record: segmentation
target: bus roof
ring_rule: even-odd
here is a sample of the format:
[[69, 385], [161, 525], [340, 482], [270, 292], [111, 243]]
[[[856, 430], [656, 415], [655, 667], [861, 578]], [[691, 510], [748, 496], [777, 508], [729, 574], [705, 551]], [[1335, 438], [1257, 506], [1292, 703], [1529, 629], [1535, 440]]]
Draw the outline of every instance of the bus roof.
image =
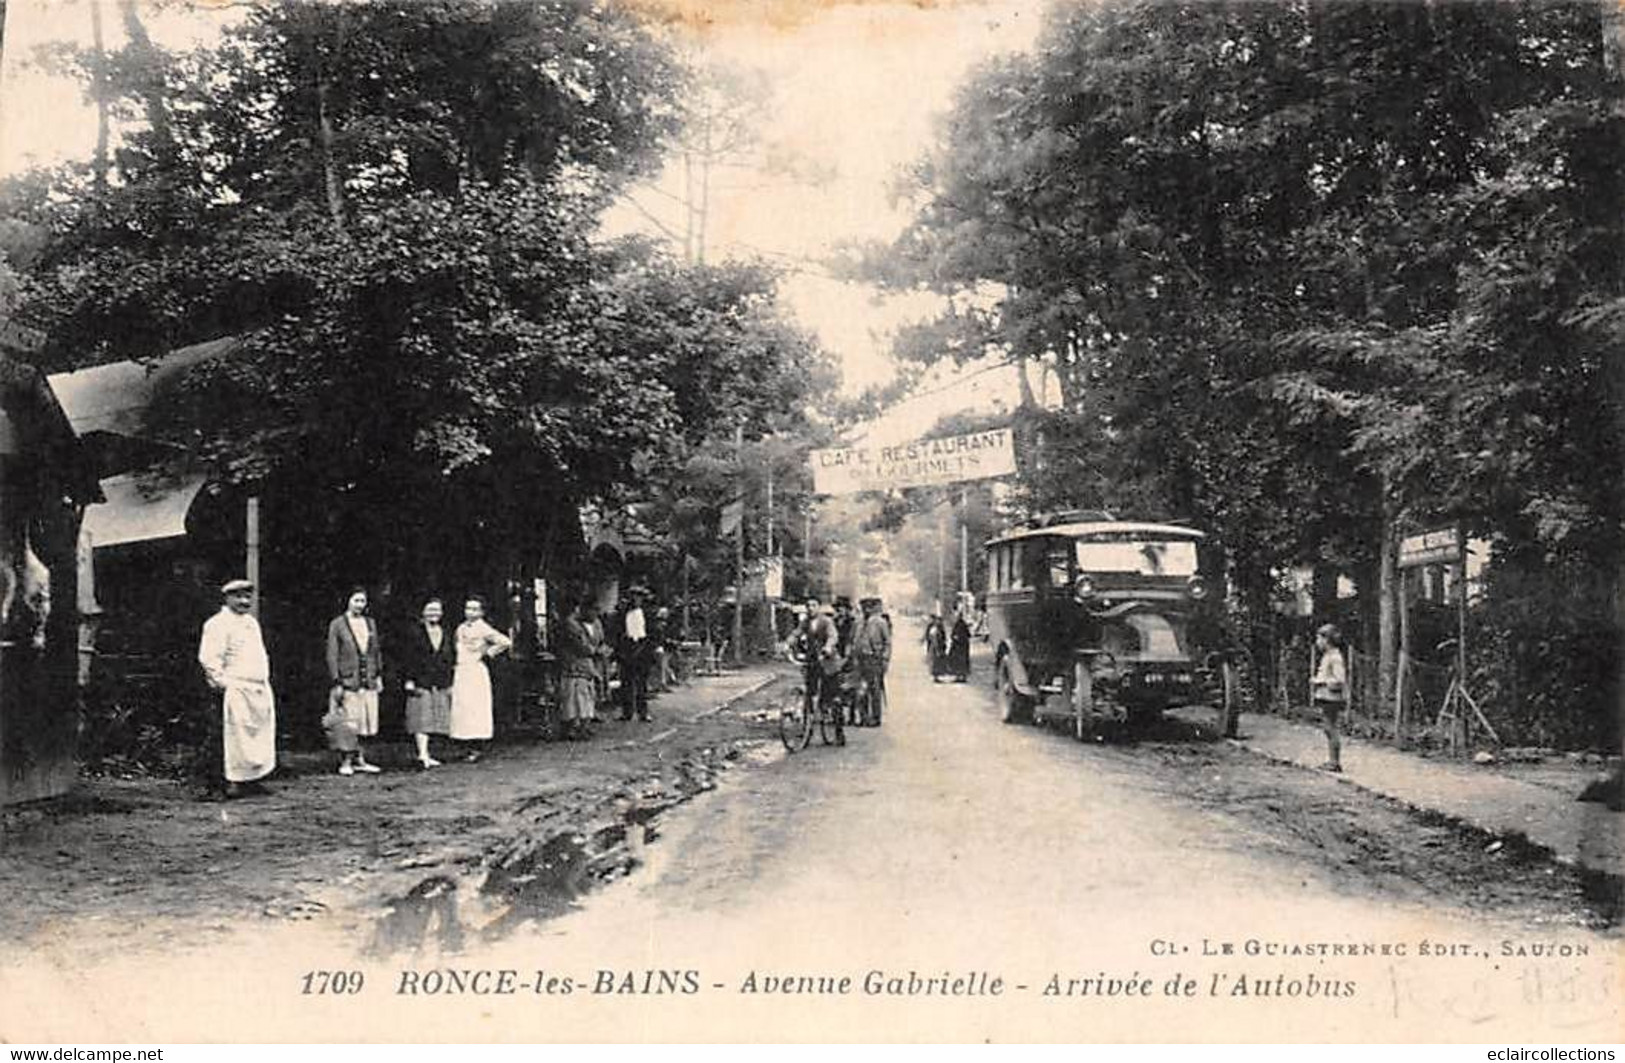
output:
[[987, 541], [985, 546], [990, 547], [1009, 542], [1046, 537], [1085, 538], [1096, 535], [1117, 537], [1126, 535], [1150, 538], [1199, 540], [1205, 538], [1204, 533], [1192, 528], [1172, 525], [1123, 521], [1090, 521], [1035, 527], [1023, 527]]

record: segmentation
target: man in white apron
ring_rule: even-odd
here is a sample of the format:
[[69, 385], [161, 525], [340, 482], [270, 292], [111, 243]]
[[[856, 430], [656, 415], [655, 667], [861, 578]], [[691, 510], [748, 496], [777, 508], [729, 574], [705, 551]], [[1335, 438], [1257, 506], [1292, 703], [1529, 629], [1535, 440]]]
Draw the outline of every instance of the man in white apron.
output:
[[224, 607], [203, 625], [197, 658], [211, 687], [221, 692], [220, 735], [217, 748], [221, 761], [221, 777], [215, 781], [229, 798], [247, 791], [262, 789], [257, 782], [275, 768], [275, 711], [268, 658], [258, 621], [251, 615], [254, 587], [248, 580], [237, 579], [223, 585]]

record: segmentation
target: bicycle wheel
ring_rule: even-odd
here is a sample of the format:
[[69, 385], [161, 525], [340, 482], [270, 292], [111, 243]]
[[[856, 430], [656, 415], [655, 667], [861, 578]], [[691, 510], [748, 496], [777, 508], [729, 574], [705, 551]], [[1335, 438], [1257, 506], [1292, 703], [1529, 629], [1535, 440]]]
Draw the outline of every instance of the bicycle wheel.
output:
[[839, 702], [826, 701], [820, 708], [817, 714], [820, 739], [824, 745], [845, 745], [845, 737], [842, 716], [842, 707]]
[[804, 749], [810, 744], [813, 724], [810, 711], [810, 698], [804, 697], [781, 707], [779, 721], [779, 731], [781, 740], [788, 751], [792, 753]]

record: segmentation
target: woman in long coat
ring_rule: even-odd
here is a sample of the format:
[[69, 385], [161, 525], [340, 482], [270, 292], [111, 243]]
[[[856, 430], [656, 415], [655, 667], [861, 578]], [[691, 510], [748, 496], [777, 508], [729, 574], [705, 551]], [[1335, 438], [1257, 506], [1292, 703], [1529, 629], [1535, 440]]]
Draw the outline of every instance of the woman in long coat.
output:
[[970, 627], [962, 610], [956, 612], [951, 632], [948, 656], [948, 668], [952, 673], [956, 681], [963, 682], [968, 678], [970, 670]]
[[[465, 742], [488, 741], [493, 735], [492, 689], [487, 661], [511, 648], [511, 640], [491, 626], [484, 618], [484, 602], [477, 597], [467, 599], [464, 608], [464, 621], [458, 626], [455, 636], [456, 660], [453, 680], [449, 732], [451, 738]], [[468, 754], [468, 761], [478, 761], [480, 754], [477, 748]]]
[[376, 736], [378, 732], [379, 694], [382, 689], [383, 662], [377, 623], [367, 614], [368, 598], [365, 590], [356, 588], [348, 595], [345, 612], [330, 621], [326, 638], [326, 660], [331, 684], [328, 714], [324, 718], [330, 744], [339, 754], [338, 774], [351, 777], [357, 773], [377, 774], [382, 770], [366, 760], [360, 739]]
[[939, 681], [942, 676], [948, 673], [948, 646], [947, 633], [940, 617], [934, 614], [929, 620], [924, 637], [933, 681]]

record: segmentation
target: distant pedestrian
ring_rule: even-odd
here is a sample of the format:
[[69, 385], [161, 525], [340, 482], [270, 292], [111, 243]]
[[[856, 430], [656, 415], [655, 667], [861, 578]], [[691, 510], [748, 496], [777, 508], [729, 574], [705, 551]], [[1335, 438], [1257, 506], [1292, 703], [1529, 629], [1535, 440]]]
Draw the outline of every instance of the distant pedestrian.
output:
[[1340, 773], [1343, 769], [1341, 763], [1340, 720], [1348, 702], [1346, 661], [1341, 646], [1341, 636], [1337, 626], [1327, 623], [1317, 630], [1315, 644], [1319, 657], [1312, 681], [1312, 698], [1321, 715], [1323, 728], [1328, 744], [1328, 760], [1320, 766], [1323, 770]]
[[382, 769], [366, 760], [360, 739], [377, 736], [379, 714], [379, 693], [382, 689], [382, 649], [376, 622], [367, 614], [368, 596], [364, 589], [354, 588], [348, 596], [345, 611], [329, 623], [326, 641], [326, 660], [331, 687], [328, 715], [324, 719], [331, 747], [339, 753], [338, 774], [350, 777], [357, 773], [378, 774]]
[[651, 660], [651, 647], [643, 604], [648, 592], [639, 587], [634, 587], [628, 592], [629, 604], [624, 614], [619, 648], [622, 706], [620, 720], [629, 720], [635, 717], [642, 721], [649, 721], [648, 698], [648, 676]]
[[940, 681], [941, 677], [949, 673], [948, 633], [940, 616], [933, 613], [928, 622], [924, 636], [924, 640], [930, 665], [931, 674], [934, 682]]
[[962, 608], [956, 611], [949, 638], [948, 667], [956, 682], [965, 682], [970, 674], [970, 645], [971, 629]]
[[563, 622], [557, 645], [560, 668], [559, 706], [564, 738], [571, 739], [588, 737], [590, 724], [597, 719], [597, 696], [600, 678], [600, 650], [602, 639], [600, 628], [591, 622], [595, 608], [589, 600], [573, 603]]
[[211, 713], [205, 754], [210, 790], [233, 798], [247, 791], [263, 789], [257, 781], [274, 771], [276, 723], [274, 697], [270, 683], [270, 666], [259, 623], [251, 613], [255, 585], [240, 578], [227, 583], [220, 589], [225, 603], [202, 627], [197, 657], [209, 685], [221, 694], [219, 712]]
[[667, 606], [658, 607], [649, 625], [648, 635], [652, 648], [652, 688], [663, 692], [672, 688], [676, 681], [672, 666], [675, 646], [674, 633], [672, 629], [671, 612]]
[[[493, 736], [492, 688], [488, 660], [510, 649], [511, 640], [486, 622], [484, 601], [477, 597], [471, 597], [464, 603], [464, 619], [455, 632], [456, 661], [453, 678], [449, 733], [452, 739], [467, 743], [489, 741]], [[472, 747], [465, 758], [470, 762], [479, 761], [481, 754], [478, 747]]]
[[455, 636], [443, 625], [443, 602], [432, 597], [423, 604], [419, 620], [410, 627], [400, 653], [400, 667], [406, 699], [406, 728], [413, 736], [419, 765], [424, 769], [442, 766], [431, 754], [431, 735], [449, 735], [453, 683], [456, 661]]

